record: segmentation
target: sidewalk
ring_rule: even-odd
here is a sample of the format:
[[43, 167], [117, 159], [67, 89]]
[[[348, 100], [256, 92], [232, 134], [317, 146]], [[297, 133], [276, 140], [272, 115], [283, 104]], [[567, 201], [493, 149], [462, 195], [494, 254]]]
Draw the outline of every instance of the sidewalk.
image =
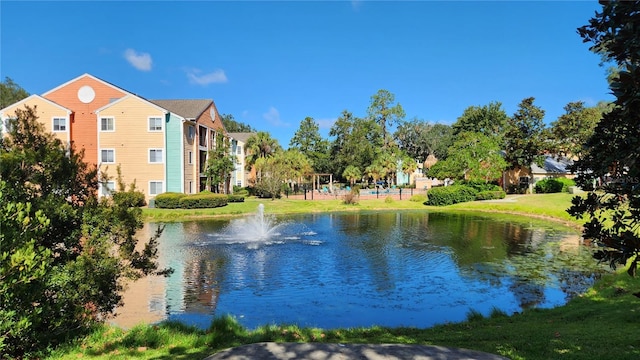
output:
[[221, 351], [204, 359], [207, 360], [294, 360], [345, 360], [349, 359], [364, 360], [402, 360], [406, 359], [421, 360], [506, 360], [507, 358], [496, 355], [470, 350], [437, 346], [394, 344], [346, 344], [324, 343], [280, 343], [267, 342], [246, 345]]

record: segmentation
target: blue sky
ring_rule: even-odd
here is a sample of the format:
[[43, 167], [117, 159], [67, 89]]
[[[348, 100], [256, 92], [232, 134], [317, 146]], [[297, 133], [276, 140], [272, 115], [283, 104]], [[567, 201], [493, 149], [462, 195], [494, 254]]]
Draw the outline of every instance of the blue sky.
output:
[[302, 119], [311, 115], [320, 125], [323, 136], [344, 109], [364, 117], [372, 95], [380, 89], [389, 89], [404, 108], [408, 118], [451, 124], [468, 106], [500, 101], [510, 116], [522, 99], [533, 96], [546, 113], [545, 120], [548, 124], [558, 118], [567, 102], [582, 100], [589, 106], [611, 98], [599, 57], [591, 53], [576, 32], [576, 28], [586, 24], [600, 7], [596, 1], [551, 2], [486, 1], [413, 1], [409, 2], [345, 1], [220, 2], [216, 1], [179, 2], [167, 1], [120, 2], [21, 2], [2, 0], [0, 4], [0, 75], [10, 77], [29, 92], [40, 94], [84, 73], [89, 73], [148, 99], [213, 99], [221, 113], [233, 114], [236, 119], [268, 132], [286, 148]]

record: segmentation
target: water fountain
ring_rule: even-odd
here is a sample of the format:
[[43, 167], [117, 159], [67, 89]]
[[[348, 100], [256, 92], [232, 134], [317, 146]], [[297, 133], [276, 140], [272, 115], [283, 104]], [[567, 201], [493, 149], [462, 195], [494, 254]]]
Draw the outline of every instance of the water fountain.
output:
[[234, 242], [261, 243], [271, 243], [280, 235], [278, 231], [285, 223], [276, 223], [273, 218], [264, 214], [264, 205], [260, 203], [254, 216], [242, 219], [232, 222], [226, 235], [231, 238]]

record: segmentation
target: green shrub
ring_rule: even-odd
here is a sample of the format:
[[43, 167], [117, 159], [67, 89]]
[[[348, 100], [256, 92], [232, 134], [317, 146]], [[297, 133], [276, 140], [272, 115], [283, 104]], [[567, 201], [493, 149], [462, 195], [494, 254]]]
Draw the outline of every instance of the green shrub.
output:
[[575, 186], [575, 181], [571, 179], [565, 178], [559, 177], [561, 178], [554, 178], [546, 179], [538, 181], [535, 185], [535, 189], [536, 193], [550, 193], [565, 192], [569, 192], [569, 187]]
[[482, 191], [476, 194], [476, 200], [487, 200], [502, 199], [506, 197], [506, 193], [505, 192], [501, 190], [496, 190], [498, 191]]
[[116, 203], [126, 204], [130, 207], [139, 207], [146, 206], [145, 196], [142, 192], [134, 190], [130, 190], [128, 191], [122, 191], [115, 192], [111, 195]]
[[385, 203], [390, 204], [394, 202], [394, 200], [392, 196], [387, 196], [385, 199]]
[[479, 192], [490, 191], [499, 191], [503, 189], [498, 185], [494, 183], [489, 182], [489, 183], [482, 181], [466, 181], [461, 184], [474, 188], [474, 189]]
[[226, 206], [228, 202], [227, 196], [222, 194], [208, 193], [203, 194], [198, 194], [182, 197], [179, 202], [181, 208], [189, 209], [204, 208], [212, 208]]
[[245, 197], [250, 195], [250, 193], [248, 189], [246, 188], [239, 188], [238, 190], [234, 190], [233, 194], [236, 195], [240, 196], [244, 196]]
[[245, 198], [244, 196], [237, 194], [230, 194], [228, 195], [227, 196], [228, 202], [244, 202]]
[[424, 205], [444, 206], [462, 202], [475, 201], [477, 192], [474, 188], [464, 185], [452, 185], [445, 187], [436, 187], [428, 191], [426, 204]]
[[168, 192], [164, 192], [166, 193], [158, 194], [155, 198], [155, 207], [159, 208], [174, 209], [181, 207], [180, 203], [180, 199], [188, 195], [182, 193]]

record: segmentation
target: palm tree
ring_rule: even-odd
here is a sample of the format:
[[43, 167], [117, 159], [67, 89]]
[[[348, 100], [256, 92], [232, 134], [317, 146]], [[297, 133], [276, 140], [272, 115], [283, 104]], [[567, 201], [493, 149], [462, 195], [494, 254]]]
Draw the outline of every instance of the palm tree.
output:
[[[246, 166], [248, 170], [257, 164], [259, 159], [266, 159], [282, 149], [277, 140], [271, 137], [271, 135], [267, 132], [260, 131], [248, 138], [245, 146], [247, 154], [246, 159]], [[258, 181], [261, 176], [261, 172], [256, 165], [257, 173]]]
[[353, 187], [355, 183], [356, 180], [361, 178], [362, 174], [359, 168], [353, 165], [348, 165], [345, 169], [342, 174], [342, 176], [350, 182], [351, 187]]
[[414, 173], [417, 168], [418, 164], [412, 158], [408, 156], [404, 156], [402, 159], [402, 172], [408, 176], [409, 178], [409, 182], [411, 182], [411, 174]]

